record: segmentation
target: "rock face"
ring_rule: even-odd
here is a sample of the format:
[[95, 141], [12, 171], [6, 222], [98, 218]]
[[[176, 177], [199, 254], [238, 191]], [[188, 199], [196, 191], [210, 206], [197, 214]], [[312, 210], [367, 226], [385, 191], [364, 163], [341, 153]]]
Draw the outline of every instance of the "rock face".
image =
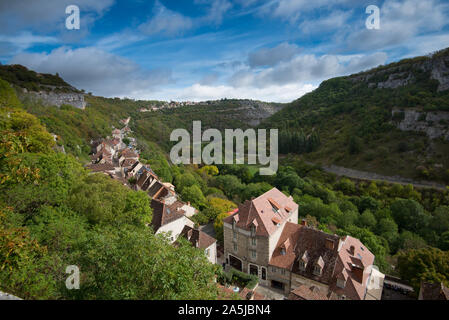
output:
[[393, 116], [399, 113], [403, 114], [402, 120], [400, 122], [396, 122], [395, 124], [397, 128], [403, 131], [411, 131], [422, 132], [426, 133], [429, 138], [433, 139], [441, 137], [449, 141], [449, 112], [437, 111], [428, 112], [411, 109], [402, 109], [396, 108], [391, 111]]
[[45, 104], [51, 105], [55, 105], [59, 107], [64, 104], [71, 105], [77, 108], [81, 109], [85, 109], [86, 105], [84, 98], [84, 94], [78, 93], [66, 93], [44, 92], [30, 92], [29, 94], [33, 99], [40, 100]]
[[249, 100], [239, 100], [240, 108], [238, 109], [244, 120], [248, 122], [252, 126], [256, 126], [263, 120], [269, 117], [275, 113], [281, 110], [285, 105], [277, 104], [267, 103], [259, 101]]
[[426, 74], [430, 80], [435, 80], [439, 82], [438, 91], [444, 91], [449, 89], [449, 58], [448, 54], [439, 54], [430, 56], [416, 58], [400, 63], [402, 64], [394, 64], [388, 67], [381, 67], [376, 69], [351, 76], [352, 81], [362, 81], [367, 82], [369, 87], [374, 88], [387, 88], [392, 89], [414, 83], [421, 74]]

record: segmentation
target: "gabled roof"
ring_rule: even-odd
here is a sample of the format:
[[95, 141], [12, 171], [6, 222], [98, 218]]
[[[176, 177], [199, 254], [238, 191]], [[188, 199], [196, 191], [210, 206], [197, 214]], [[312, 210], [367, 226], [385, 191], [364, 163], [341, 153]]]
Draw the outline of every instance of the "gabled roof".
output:
[[[367, 280], [370, 274], [369, 272], [364, 272], [368, 266], [373, 265], [375, 256], [357, 239], [346, 235], [342, 240], [342, 244], [338, 254], [338, 258], [335, 267], [333, 280], [329, 287], [332, 291], [339, 295], [343, 295], [352, 300], [364, 300], [367, 287]], [[347, 278], [345, 288], [339, 288], [336, 284], [337, 279], [342, 273], [347, 274]], [[351, 247], [354, 247], [354, 254], [351, 253]]]
[[115, 171], [115, 167], [108, 163], [103, 163], [105, 164], [90, 164], [85, 167], [93, 172], [104, 172]]
[[174, 210], [168, 206], [163, 202], [152, 198], [151, 205], [153, 210], [153, 214], [152, 225], [155, 232], [161, 227], [167, 224], [184, 217], [184, 214]]
[[139, 156], [136, 152], [128, 148], [126, 148], [121, 152], [121, 156], [127, 158], [138, 158]]
[[181, 236], [185, 238], [190, 242], [191, 242], [193, 246], [198, 248], [205, 249], [209, 247], [214, 243], [216, 242], [216, 239], [201, 231], [190, 227], [186, 225], [180, 234], [180, 236]]
[[[338, 245], [339, 237], [334, 235], [330, 235], [321, 231], [305, 226], [287, 222], [275, 248], [269, 263], [271, 265], [286, 269], [292, 272], [313, 280], [323, 283], [328, 284], [331, 280], [336, 260], [338, 256]], [[313, 273], [315, 264], [319, 264], [322, 269], [321, 275], [316, 275]], [[304, 271], [299, 268], [299, 261], [302, 260], [306, 263], [306, 267]], [[334, 241], [333, 249], [328, 248], [325, 241]]]
[[122, 162], [121, 166], [124, 167], [131, 167], [135, 164], [136, 160], [134, 159], [126, 159]]
[[442, 283], [434, 283], [422, 282], [421, 284], [420, 299], [425, 300], [449, 300], [449, 289]]
[[[276, 225], [284, 223], [290, 215], [291, 211], [297, 209], [298, 205], [294, 202], [292, 197], [288, 197], [276, 188], [274, 188], [255, 199], [246, 201], [241, 205], [239, 206], [238, 211], [234, 213], [230, 216], [224, 219], [224, 222], [231, 223], [235, 220], [238, 227], [249, 231], [250, 224], [256, 219], [258, 225], [256, 229], [256, 235], [268, 236], [275, 232], [279, 226]], [[287, 206], [290, 210], [286, 210]]]
[[291, 292], [288, 298], [290, 300], [328, 300], [326, 293], [321, 290], [317, 287], [316, 286], [312, 286], [300, 285], [299, 287], [291, 291]]

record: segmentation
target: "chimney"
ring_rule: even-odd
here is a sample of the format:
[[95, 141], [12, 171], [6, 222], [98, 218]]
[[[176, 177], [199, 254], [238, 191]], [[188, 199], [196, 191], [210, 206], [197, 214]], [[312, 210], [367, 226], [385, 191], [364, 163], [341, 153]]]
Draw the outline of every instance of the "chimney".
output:
[[307, 220], [306, 219], [302, 219], [301, 224], [303, 226], [307, 226]]
[[355, 247], [354, 246], [350, 246], [350, 249], [349, 250], [351, 255], [354, 255], [355, 253]]

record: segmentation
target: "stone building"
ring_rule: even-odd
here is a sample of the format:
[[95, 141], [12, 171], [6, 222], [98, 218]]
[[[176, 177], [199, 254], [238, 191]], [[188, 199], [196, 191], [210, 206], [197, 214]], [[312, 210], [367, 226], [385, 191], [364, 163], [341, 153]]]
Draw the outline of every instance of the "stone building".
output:
[[298, 223], [298, 206], [294, 201], [275, 188], [257, 198], [242, 204], [235, 213], [224, 219], [224, 251], [226, 262], [226, 269], [233, 268], [246, 273], [257, 275], [261, 284], [278, 290], [285, 295], [299, 299], [309, 299], [316, 297], [330, 299], [381, 300], [384, 275], [373, 266], [374, 256], [358, 239], [348, 236], [341, 238], [307, 226], [306, 222]]

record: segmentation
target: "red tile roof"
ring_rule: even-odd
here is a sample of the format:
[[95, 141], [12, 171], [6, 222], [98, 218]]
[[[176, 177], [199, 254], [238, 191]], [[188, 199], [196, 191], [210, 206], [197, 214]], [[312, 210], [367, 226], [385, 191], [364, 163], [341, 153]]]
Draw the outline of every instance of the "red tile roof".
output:
[[153, 210], [153, 214], [152, 225], [155, 232], [161, 227], [169, 223], [184, 217], [184, 214], [170, 208], [170, 206], [165, 205], [165, 203], [158, 200], [152, 199], [151, 206]]
[[288, 298], [290, 300], [328, 300], [326, 293], [321, 290], [317, 287], [315, 286], [311, 286], [309, 287], [305, 285], [300, 285], [299, 287], [293, 290], [290, 294]]
[[[321, 231], [305, 226], [287, 222], [275, 248], [269, 263], [270, 265], [285, 269], [310, 279], [326, 284], [330, 283], [338, 253], [338, 245], [339, 237], [325, 233]], [[321, 265], [322, 271], [320, 276], [313, 273], [315, 264]], [[326, 246], [326, 240], [332, 240], [335, 244], [332, 250]], [[306, 267], [304, 271], [299, 268], [299, 260], [304, 260]]]
[[[367, 280], [369, 276], [369, 272], [363, 272], [369, 270], [367, 267], [373, 266], [375, 256], [357, 239], [349, 236], [347, 236], [342, 239], [342, 244], [338, 254], [338, 258], [335, 267], [333, 280], [329, 287], [334, 292], [339, 295], [345, 295], [348, 299], [357, 300], [363, 300], [365, 297]], [[345, 288], [339, 288], [336, 284], [337, 278], [342, 276], [341, 274], [346, 275], [347, 277]], [[354, 247], [354, 254], [351, 253], [351, 247]], [[357, 270], [357, 267], [362, 268], [362, 270]]]
[[277, 224], [282, 223], [287, 220], [291, 213], [284, 209], [287, 207], [297, 210], [298, 206], [294, 201], [292, 197], [288, 197], [276, 188], [274, 188], [255, 199], [246, 201], [241, 205], [239, 207], [237, 212], [224, 219], [225, 222], [230, 223], [235, 219], [238, 227], [247, 230], [249, 230], [251, 224], [255, 219], [258, 224], [256, 231], [256, 235], [269, 236], [277, 230]]
[[192, 228], [191, 227], [186, 225], [180, 234], [180, 236], [181, 236], [187, 239], [195, 247], [203, 249], [209, 248], [212, 244], [216, 242], [216, 239], [199, 230]]

